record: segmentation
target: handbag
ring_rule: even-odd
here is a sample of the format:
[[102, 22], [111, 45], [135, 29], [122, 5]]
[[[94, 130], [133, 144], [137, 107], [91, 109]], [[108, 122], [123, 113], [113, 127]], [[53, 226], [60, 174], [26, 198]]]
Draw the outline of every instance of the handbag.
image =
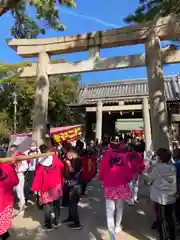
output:
[[67, 184], [69, 187], [73, 187], [78, 184], [78, 182], [76, 178], [81, 174], [82, 170], [82, 169], [76, 174], [75, 179], [67, 180], [64, 181], [66, 185]]

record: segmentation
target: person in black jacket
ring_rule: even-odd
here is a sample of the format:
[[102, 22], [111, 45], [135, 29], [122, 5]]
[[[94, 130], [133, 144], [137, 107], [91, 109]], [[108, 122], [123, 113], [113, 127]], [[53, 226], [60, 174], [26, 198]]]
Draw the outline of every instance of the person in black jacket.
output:
[[77, 229], [78, 230], [82, 228], [81, 224], [80, 223], [78, 209], [78, 205], [80, 198], [81, 191], [82, 173], [82, 163], [80, 158], [77, 154], [75, 148], [71, 147], [67, 152], [67, 157], [64, 161], [65, 166], [64, 169], [65, 185], [68, 189], [69, 193], [69, 197], [68, 214], [68, 218], [63, 221], [64, 224], [68, 224], [69, 227], [73, 229]]
[[[69, 142], [65, 140], [65, 141], [62, 142], [62, 146], [61, 151], [58, 155], [60, 159], [61, 159], [64, 164], [67, 157], [67, 152], [69, 148], [70, 150], [72, 146], [71, 143], [67, 143]], [[63, 207], [68, 207], [69, 203], [69, 194], [67, 186], [65, 185], [63, 189], [63, 193], [62, 204]]]

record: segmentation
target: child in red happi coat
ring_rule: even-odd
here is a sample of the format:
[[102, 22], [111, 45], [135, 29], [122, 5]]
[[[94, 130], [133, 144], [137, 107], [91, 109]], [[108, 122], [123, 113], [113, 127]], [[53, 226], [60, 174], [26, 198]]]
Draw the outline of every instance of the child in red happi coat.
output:
[[115, 240], [115, 233], [119, 233], [122, 229], [121, 223], [122, 219], [124, 206], [124, 202], [131, 198], [132, 194], [129, 185], [133, 178], [132, 172], [130, 168], [126, 162], [126, 153], [122, 152], [119, 152], [119, 144], [111, 143], [111, 150], [107, 151], [104, 155], [101, 161], [100, 166], [99, 178], [103, 186], [104, 193], [104, 197], [106, 201], [106, 210], [107, 222], [110, 238], [111, 240]]
[[[59, 226], [60, 206], [60, 198], [62, 197], [63, 179], [63, 173], [62, 173], [64, 166], [62, 162], [60, 160], [56, 154], [47, 157], [43, 157], [38, 160], [38, 164], [36, 170], [35, 177], [33, 182], [32, 187], [33, 192], [37, 192], [39, 193], [41, 202], [43, 206], [44, 216], [44, 230], [51, 231], [53, 230], [53, 227], [56, 228]], [[48, 149], [46, 145], [41, 145], [39, 150], [43, 153], [47, 153]], [[53, 215], [53, 220], [52, 218]]]
[[139, 178], [140, 174], [144, 171], [145, 167], [145, 165], [142, 157], [140, 153], [136, 152], [135, 151], [135, 146], [132, 144], [128, 144], [128, 150], [126, 154], [126, 160], [132, 172], [133, 176], [133, 180], [131, 184], [132, 192], [133, 195], [131, 200], [129, 202], [130, 205], [134, 205], [134, 203], [138, 201], [138, 197], [139, 183]]

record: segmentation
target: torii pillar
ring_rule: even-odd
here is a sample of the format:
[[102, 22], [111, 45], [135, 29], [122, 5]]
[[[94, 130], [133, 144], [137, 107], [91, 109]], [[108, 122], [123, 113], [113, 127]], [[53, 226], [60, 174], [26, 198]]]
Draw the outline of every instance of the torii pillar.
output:
[[102, 139], [102, 105], [103, 107], [102, 101], [98, 101], [97, 103], [96, 116], [96, 140], [97, 138], [99, 143], [100, 143]]
[[146, 54], [148, 82], [149, 88], [150, 111], [151, 118], [152, 134], [152, 142], [153, 148], [156, 152], [159, 148], [168, 148], [169, 150], [169, 141], [168, 120], [167, 109], [166, 105], [165, 94], [165, 90], [163, 70], [162, 63], [162, 57], [160, 49], [160, 40], [156, 35], [154, 31], [151, 31], [148, 37], [146, 44]]
[[145, 97], [142, 102], [143, 104], [142, 103], [143, 111], [143, 115], [144, 129], [145, 139], [145, 143], [146, 149], [145, 147], [146, 154], [149, 151], [152, 143], [151, 130], [150, 116], [149, 109], [149, 101], [147, 97]]
[[36, 89], [35, 102], [35, 108], [34, 112], [35, 116], [34, 115], [33, 130], [33, 140], [35, 140], [36, 141], [38, 146], [39, 146], [44, 143], [45, 143], [45, 135], [47, 132], [47, 120], [48, 108], [49, 88], [49, 80], [47, 72], [47, 68], [49, 63], [50, 63], [50, 59], [49, 55], [45, 52], [40, 52], [38, 56], [37, 71]]

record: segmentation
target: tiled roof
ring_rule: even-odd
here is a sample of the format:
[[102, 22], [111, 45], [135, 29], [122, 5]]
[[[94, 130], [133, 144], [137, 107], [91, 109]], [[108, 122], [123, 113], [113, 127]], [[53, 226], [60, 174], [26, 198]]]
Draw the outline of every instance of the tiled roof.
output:
[[[135, 79], [137, 80], [132, 80], [120, 81], [104, 83], [95, 84], [91, 84], [84, 86], [80, 87], [76, 104], [81, 105], [89, 103], [93, 101], [103, 100], [104, 101], [111, 101], [126, 100], [137, 99], [137, 100], [144, 96], [148, 96], [148, 84], [146, 79], [141, 80]], [[172, 77], [166, 77], [165, 80], [165, 92], [166, 100], [169, 101], [180, 101], [180, 79], [176, 76]]]

